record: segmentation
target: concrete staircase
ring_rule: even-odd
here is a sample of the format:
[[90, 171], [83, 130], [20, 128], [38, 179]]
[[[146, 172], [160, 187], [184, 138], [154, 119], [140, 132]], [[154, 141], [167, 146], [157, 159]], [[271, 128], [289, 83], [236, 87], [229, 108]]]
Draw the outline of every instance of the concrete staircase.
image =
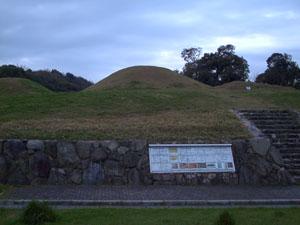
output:
[[239, 115], [245, 118], [250, 121], [253, 125], [261, 131], [261, 135], [269, 138], [273, 146], [279, 149], [283, 159], [286, 168], [299, 184], [300, 180], [300, 122], [298, 113], [286, 110], [240, 110]]

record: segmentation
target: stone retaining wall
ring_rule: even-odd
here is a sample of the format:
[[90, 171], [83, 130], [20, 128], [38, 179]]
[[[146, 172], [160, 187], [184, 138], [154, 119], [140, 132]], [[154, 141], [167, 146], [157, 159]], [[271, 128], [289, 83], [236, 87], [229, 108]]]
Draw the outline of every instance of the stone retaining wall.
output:
[[98, 141], [70, 141], [14, 140], [0, 140], [0, 183], [11, 184], [113, 184], [120, 185], [125, 184], [134, 185], [141, 184], [145, 185], [164, 184], [194, 185], [199, 184], [274, 184], [272, 183], [285, 184], [292, 183], [292, 179], [284, 168], [280, 154], [273, 149], [271, 150], [266, 141], [237, 141], [233, 142], [233, 150], [237, 172], [235, 173], [189, 173], [167, 174], [151, 174], [149, 169], [148, 144], [146, 140], [115, 141], [116, 140]]

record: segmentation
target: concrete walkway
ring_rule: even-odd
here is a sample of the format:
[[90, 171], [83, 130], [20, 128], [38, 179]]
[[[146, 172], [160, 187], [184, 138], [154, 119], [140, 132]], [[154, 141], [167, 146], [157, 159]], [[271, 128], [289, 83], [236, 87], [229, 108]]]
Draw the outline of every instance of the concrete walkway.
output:
[[0, 200], [0, 207], [21, 207], [28, 203], [31, 199], [40, 200], [47, 200], [51, 204], [55, 206], [64, 206], [68, 207], [81, 206], [218, 206], [235, 205], [239, 206], [246, 205], [289, 205], [300, 206], [300, 186], [277, 186], [273, 187], [233, 186], [26, 186], [15, 188], [6, 195], [4, 200]]

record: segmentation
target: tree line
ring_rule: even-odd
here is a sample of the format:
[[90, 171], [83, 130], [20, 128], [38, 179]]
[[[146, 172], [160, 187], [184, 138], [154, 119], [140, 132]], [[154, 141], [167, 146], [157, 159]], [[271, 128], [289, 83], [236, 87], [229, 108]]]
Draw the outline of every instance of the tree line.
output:
[[38, 83], [47, 88], [53, 91], [59, 91], [63, 92], [74, 91], [79, 91], [84, 89], [92, 85], [93, 83], [87, 80], [82, 77], [73, 75], [72, 73], [68, 73], [64, 74], [57, 70], [41, 70], [33, 71], [30, 69], [25, 69], [21, 67], [13, 65], [2, 65], [0, 68], [0, 78], [9, 77], [26, 78]]
[[[210, 53], [204, 53], [202, 57], [202, 48], [193, 48], [183, 49], [181, 56], [186, 62], [181, 73], [180, 74], [212, 86], [220, 85], [228, 82], [237, 81], [246, 81], [249, 77], [249, 67], [247, 60], [235, 53], [235, 46], [230, 44], [226, 45], [223, 45], [218, 48], [216, 52]], [[274, 53], [266, 60], [267, 64], [267, 69], [262, 73], [257, 76], [255, 82], [273, 84], [287, 86], [293, 86], [300, 89], [300, 69], [297, 63], [293, 61], [292, 56], [285, 53]]]

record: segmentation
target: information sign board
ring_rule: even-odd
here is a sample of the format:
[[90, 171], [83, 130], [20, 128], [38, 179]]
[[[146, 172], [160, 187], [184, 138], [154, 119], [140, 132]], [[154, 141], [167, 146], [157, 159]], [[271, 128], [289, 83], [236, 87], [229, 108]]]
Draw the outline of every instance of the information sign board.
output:
[[193, 173], [197, 172], [201, 173], [216, 172], [235, 172], [235, 167], [232, 153], [231, 144], [150, 144], [149, 147], [150, 173]]

